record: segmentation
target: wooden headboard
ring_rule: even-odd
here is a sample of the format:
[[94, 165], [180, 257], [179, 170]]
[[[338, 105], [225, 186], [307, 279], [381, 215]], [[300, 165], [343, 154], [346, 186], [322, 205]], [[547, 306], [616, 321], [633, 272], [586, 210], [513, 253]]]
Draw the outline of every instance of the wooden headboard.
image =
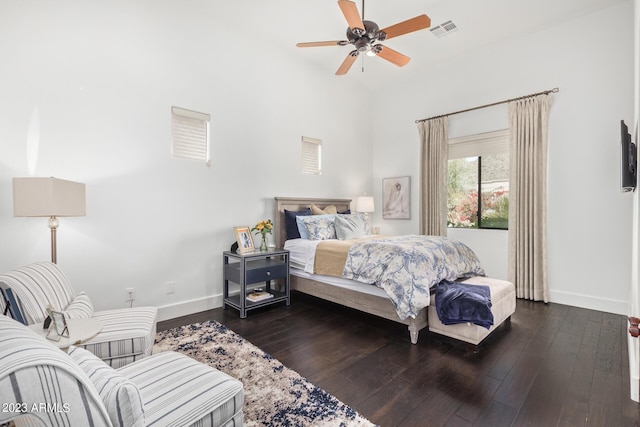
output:
[[322, 209], [331, 205], [335, 205], [339, 213], [350, 209], [351, 199], [338, 199], [316, 198], [301, 198], [279, 197], [275, 197], [276, 204], [275, 221], [274, 225], [275, 229], [276, 247], [282, 248], [287, 237], [286, 232], [284, 213], [285, 209], [292, 211], [297, 211], [308, 208], [314, 205]]

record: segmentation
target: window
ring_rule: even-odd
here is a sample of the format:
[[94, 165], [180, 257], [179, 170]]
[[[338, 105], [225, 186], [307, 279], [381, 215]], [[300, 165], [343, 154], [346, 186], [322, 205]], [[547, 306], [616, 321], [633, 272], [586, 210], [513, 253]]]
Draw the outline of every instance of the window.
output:
[[203, 161], [210, 166], [209, 142], [209, 126], [210, 116], [207, 114], [184, 109], [177, 107], [172, 107], [172, 153], [174, 157]]
[[509, 129], [499, 131], [451, 139], [449, 141], [447, 222], [449, 227], [464, 228], [479, 228], [508, 229], [509, 187]]
[[322, 141], [319, 139], [303, 136], [302, 135], [301, 158], [301, 171], [305, 174], [312, 174], [321, 175], [321, 155]]

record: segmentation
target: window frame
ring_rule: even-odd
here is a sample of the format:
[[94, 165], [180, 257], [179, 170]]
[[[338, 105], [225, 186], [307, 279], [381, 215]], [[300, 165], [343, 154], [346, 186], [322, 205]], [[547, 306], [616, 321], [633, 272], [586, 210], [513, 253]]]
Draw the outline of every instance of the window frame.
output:
[[[508, 223], [506, 228], [482, 226], [482, 157], [493, 154], [509, 154], [509, 150], [510, 132], [508, 128], [500, 130], [448, 139], [448, 151], [447, 166], [451, 160], [470, 158], [477, 158], [477, 219], [478, 225], [475, 227], [456, 227], [447, 225], [447, 228], [456, 229], [474, 229], [497, 230], [509, 230]], [[449, 187], [449, 183], [447, 179], [447, 190]]]

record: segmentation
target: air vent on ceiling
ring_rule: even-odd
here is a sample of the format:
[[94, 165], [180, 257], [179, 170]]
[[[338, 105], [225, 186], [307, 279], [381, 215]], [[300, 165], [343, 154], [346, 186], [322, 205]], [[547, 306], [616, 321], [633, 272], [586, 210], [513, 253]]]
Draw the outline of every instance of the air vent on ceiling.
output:
[[458, 27], [450, 20], [430, 29], [433, 35], [439, 38], [444, 36], [452, 32], [458, 31]]

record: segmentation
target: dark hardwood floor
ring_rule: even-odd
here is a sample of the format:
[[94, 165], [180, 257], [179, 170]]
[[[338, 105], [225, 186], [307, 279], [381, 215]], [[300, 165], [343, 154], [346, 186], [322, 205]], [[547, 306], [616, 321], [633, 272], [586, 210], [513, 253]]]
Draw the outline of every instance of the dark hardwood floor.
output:
[[503, 325], [478, 348], [472, 349], [460, 343], [423, 330], [416, 345], [412, 345], [405, 326], [298, 293], [292, 292], [292, 306], [278, 304], [249, 312], [247, 319], [240, 319], [237, 310], [216, 309], [158, 323], [158, 330], [213, 319], [225, 325], [359, 412], [373, 422], [384, 426], [640, 426], [640, 406], [629, 398], [629, 373], [625, 317], [586, 309], [518, 300], [517, 309], [509, 325]]

